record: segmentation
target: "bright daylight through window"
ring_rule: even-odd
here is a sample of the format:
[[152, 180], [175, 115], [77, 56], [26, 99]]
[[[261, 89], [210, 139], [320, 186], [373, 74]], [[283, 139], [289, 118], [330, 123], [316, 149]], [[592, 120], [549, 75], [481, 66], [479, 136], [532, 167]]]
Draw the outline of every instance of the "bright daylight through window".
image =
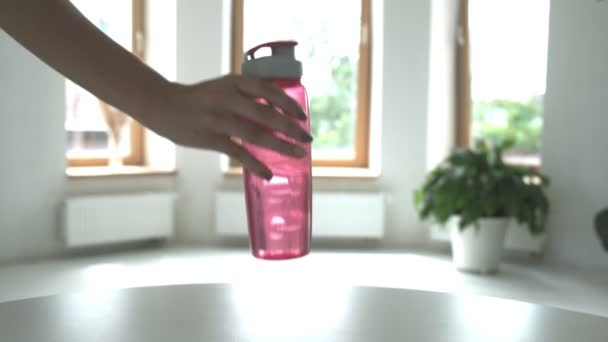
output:
[[541, 134], [543, 125], [543, 99], [545, 92], [550, 0], [470, 0], [469, 9], [470, 46], [473, 108], [471, 120], [471, 133], [473, 138], [481, 137], [494, 141], [512, 139], [516, 142], [514, 148], [506, 155], [510, 161], [521, 164], [540, 165]]
[[306, 87], [310, 97], [311, 127], [312, 133], [315, 138], [312, 155], [314, 166], [339, 166], [368, 167], [369, 107], [370, 0], [334, 0], [330, 1], [314, 0], [296, 3], [283, 0], [264, 0], [260, 7], [260, 1], [244, 0], [235, 0], [234, 45], [233, 68], [237, 71], [242, 60], [240, 52], [264, 42], [276, 40], [295, 40], [299, 42], [296, 52], [296, 57], [303, 62], [304, 74], [302, 81]]
[[[143, 160], [143, 130], [141, 126], [116, 109], [100, 101], [94, 96], [69, 80], [66, 80], [66, 114], [65, 127], [67, 138], [66, 156], [70, 166], [101, 166], [115, 163], [120, 164], [141, 164]], [[122, 0], [107, 0], [101, 1], [79, 0], [70, 0], [74, 5], [94, 24], [115, 41], [128, 50], [134, 52], [133, 43], [142, 25], [142, 15], [141, 0], [126, 1]]]

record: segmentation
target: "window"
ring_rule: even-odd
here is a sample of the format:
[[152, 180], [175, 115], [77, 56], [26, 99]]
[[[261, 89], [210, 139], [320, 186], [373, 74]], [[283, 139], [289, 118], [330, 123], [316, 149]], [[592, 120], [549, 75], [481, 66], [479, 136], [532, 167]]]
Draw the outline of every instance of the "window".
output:
[[[536, 166], [540, 164], [541, 135], [543, 123], [543, 99], [545, 91], [550, 0], [468, 0], [468, 19], [461, 14], [461, 22], [468, 21], [468, 30], [460, 33], [468, 35], [470, 58], [470, 109], [470, 115], [460, 118], [462, 127], [459, 132], [459, 141], [461, 145], [469, 145], [472, 139], [483, 138], [493, 142], [508, 139], [515, 140], [515, 147], [507, 153], [507, 159], [515, 163]], [[468, 73], [467, 66], [460, 62], [461, 71]], [[468, 56], [461, 54], [461, 62], [466, 61]], [[459, 96], [467, 96], [466, 92]]]
[[[139, 165], [143, 164], [143, 130], [142, 126], [114, 108], [102, 102], [88, 92], [69, 80], [66, 80], [66, 116], [65, 127], [67, 138], [66, 156], [69, 166], [100, 166], [112, 164], [118, 165], [122, 164]], [[122, 46], [132, 52], [140, 58], [143, 58], [143, 0], [134, 0], [130, 1], [118, 0], [92, 1], [88, 0], [70, 0], [91, 22]]]
[[314, 166], [349, 167], [369, 167], [369, 155], [370, 43], [370, 14], [371, 0], [334, 0], [330, 1], [314, 0], [296, 2], [283, 0], [234, 0], [233, 27], [233, 47], [232, 70], [239, 73], [244, 50], [264, 42], [276, 40], [295, 40], [300, 43], [296, 51], [298, 59], [303, 62], [304, 73], [303, 80], [309, 95], [312, 133], [315, 138], [312, 155]]

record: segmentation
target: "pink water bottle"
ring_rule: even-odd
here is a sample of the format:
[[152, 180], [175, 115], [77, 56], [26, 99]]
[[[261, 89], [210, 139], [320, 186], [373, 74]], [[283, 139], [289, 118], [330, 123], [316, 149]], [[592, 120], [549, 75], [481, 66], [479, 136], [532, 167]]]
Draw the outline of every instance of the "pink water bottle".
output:
[[[264, 259], [287, 259], [300, 257], [309, 253], [311, 241], [311, 169], [310, 144], [304, 144], [291, 139], [287, 139], [282, 134], [274, 133], [278, 136], [302, 147], [308, 152], [306, 158], [296, 159], [250, 144], [244, 143], [245, 147], [257, 158], [269, 167], [273, 173], [273, 178], [267, 181], [246, 170], [244, 172], [249, 235], [252, 254], [256, 257]], [[301, 83], [302, 65], [295, 58], [294, 49], [298, 42], [290, 41], [278, 41], [259, 45], [246, 52], [242, 68], [242, 74], [268, 80], [283, 89], [285, 93], [298, 102], [303, 110], [308, 115], [308, 102], [306, 90]], [[256, 58], [255, 53], [262, 48], [271, 48], [271, 56]], [[310, 122], [307, 120], [298, 122], [302, 128], [310, 133]]]

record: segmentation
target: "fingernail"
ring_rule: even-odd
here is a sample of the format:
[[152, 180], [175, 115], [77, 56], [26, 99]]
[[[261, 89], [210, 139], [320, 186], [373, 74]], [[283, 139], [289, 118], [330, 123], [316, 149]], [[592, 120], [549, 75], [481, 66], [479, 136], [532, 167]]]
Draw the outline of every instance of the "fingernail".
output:
[[298, 119], [303, 120], [307, 120], [308, 118], [309, 117], [305, 114], [307, 113], [301, 112], [298, 115]]
[[269, 180], [273, 178], [273, 175], [271, 171], [269, 170], [265, 170], [263, 171], [262, 172], [262, 176], [265, 180]]
[[304, 142], [309, 143], [313, 141], [313, 137], [309, 134], [305, 132], [302, 132], [300, 136], [301, 136], [301, 140]]

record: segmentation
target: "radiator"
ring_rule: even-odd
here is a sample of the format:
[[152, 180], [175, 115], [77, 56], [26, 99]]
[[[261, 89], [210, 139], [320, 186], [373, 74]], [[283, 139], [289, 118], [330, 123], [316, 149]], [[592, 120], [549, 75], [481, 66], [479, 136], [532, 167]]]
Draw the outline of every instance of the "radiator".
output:
[[175, 195], [171, 193], [142, 193], [138, 194], [104, 195], [74, 197], [68, 198], [65, 202], [63, 213], [63, 233], [65, 242], [68, 247], [76, 247], [150, 239], [167, 238], [172, 235], [174, 223], [174, 207]]
[[[312, 224], [313, 237], [336, 238], [364, 238], [379, 239], [383, 237], [385, 216], [384, 209], [384, 196], [380, 193], [335, 193], [313, 193], [313, 220]], [[215, 210], [215, 228], [220, 236], [247, 236], [247, 220], [244, 193], [222, 191], [216, 193]]]
[[[508, 250], [536, 253], [541, 253], [544, 248], [546, 237], [545, 235], [535, 236], [530, 234], [526, 227], [521, 226], [514, 220], [509, 222], [505, 243], [505, 248]], [[447, 228], [444, 228], [438, 225], [433, 225], [431, 228], [431, 239], [437, 241], [450, 241], [450, 234]]]

